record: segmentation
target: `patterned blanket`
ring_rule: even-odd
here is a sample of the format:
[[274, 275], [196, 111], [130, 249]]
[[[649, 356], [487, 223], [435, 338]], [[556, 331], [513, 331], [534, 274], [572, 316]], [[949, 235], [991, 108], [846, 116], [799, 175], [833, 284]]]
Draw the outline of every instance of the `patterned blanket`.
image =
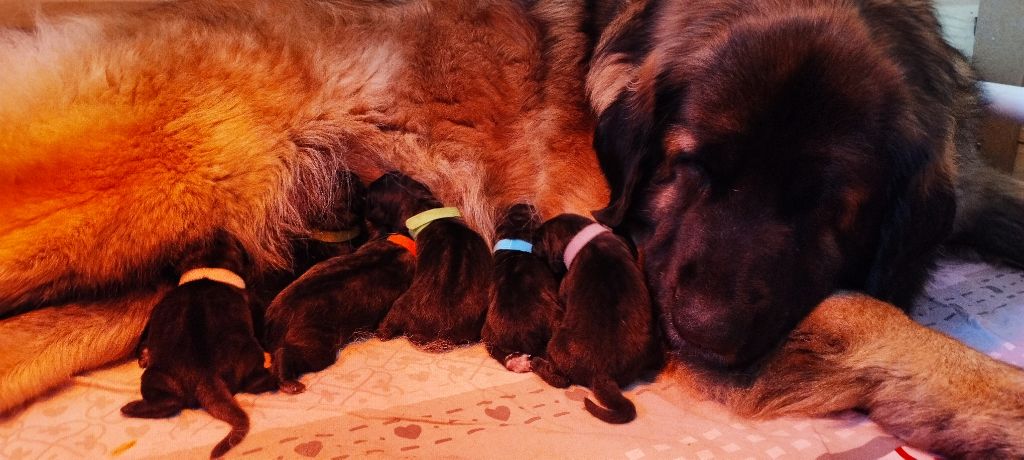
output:
[[[404, 340], [382, 342], [372, 339], [345, 347], [334, 367], [302, 379], [309, 391], [295, 396], [279, 394], [237, 396], [252, 418], [252, 431], [245, 441], [228, 454], [233, 458], [609, 458], [782, 459], [826, 458], [830, 459], [927, 458], [925, 454], [909, 449], [860, 414], [848, 413], [824, 419], [788, 419], [754, 422], [734, 417], [718, 404], [696, 398], [665, 377], [632, 386], [627, 394], [637, 405], [638, 420], [618, 427], [599, 422], [582, 409], [582, 399], [588, 392], [577, 387], [561, 390], [548, 387], [533, 374], [512, 374], [488, 357], [482, 346], [465, 347], [444, 353], [428, 353], [415, 349]], [[195, 409], [165, 421], [122, 418], [118, 408], [138, 397], [141, 369], [131, 361], [77, 377], [72, 384], [49, 395], [10, 419], [0, 421], [0, 458], [13, 460], [62, 458], [208, 458], [211, 447], [229, 431], [226, 425]], [[979, 263], [943, 261], [913, 313], [916, 321], [961, 339], [991, 356], [1018, 365], [1024, 364], [1024, 273]]]

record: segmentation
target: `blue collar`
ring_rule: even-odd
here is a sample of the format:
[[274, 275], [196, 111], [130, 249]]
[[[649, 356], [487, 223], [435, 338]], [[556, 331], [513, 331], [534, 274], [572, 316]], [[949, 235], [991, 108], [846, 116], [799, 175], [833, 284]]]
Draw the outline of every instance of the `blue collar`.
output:
[[528, 253], [532, 253], [532, 249], [533, 245], [529, 242], [519, 239], [501, 239], [495, 244], [494, 249], [495, 252], [502, 250], [508, 250]]

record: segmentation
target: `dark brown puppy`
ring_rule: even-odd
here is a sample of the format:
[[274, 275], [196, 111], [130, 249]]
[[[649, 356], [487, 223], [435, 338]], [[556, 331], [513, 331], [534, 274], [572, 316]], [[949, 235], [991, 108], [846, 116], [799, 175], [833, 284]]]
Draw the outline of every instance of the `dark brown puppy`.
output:
[[307, 225], [311, 230], [308, 235], [294, 238], [291, 243], [292, 263], [285, 268], [271, 271], [254, 282], [253, 290], [257, 299], [264, 305], [268, 305], [282, 290], [315, 264], [335, 256], [352, 253], [368, 239], [364, 221], [366, 188], [356, 173], [343, 170], [337, 173], [328, 189], [332, 199], [328, 208], [313, 212], [307, 219]]
[[[444, 218], [432, 222], [418, 233], [416, 240], [418, 253], [416, 270], [411, 287], [396, 301], [377, 332], [382, 339], [388, 339], [403, 333], [414, 343], [421, 345], [430, 344], [441, 347], [478, 341], [487, 306], [492, 258], [489, 249], [481, 236], [467, 226], [461, 218]], [[367, 218], [371, 226], [396, 231], [400, 229], [387, 227], [394, 222], [402, 222], [420, 213], [442, 206], [426, 186], [400, 173], [391, 172], [378, 179], [394, 192], [385, 199], [392, 202], [375, 205], [368, 214]]]
[[368, 239], [364, 220], [367, 190], [357, 174], [350, 171], [338, 171], [331, 192], [333, 198], [330, 208], [310, 216], [309, 227], [313, 229], [308, 236], [297, 240], [294, 247], [294, 264], [296, 274], [303, 273], [315, 264], [335, 256], [352, 253]]
[[[261, 321], [262, 317], [244, 289], [244, 283], [236, 273], [242, 273], [246, 256], [234, 240], [222, 234], [216, 237], [207, 247], [199, 248], [180, 264], [183, 284], [168, 293], [155, 307], [151, 315], [140, 364], [147, 368], [142, 375], [142, 399], [126, 404], [121, 410], [126, 417], [161, 418], [175, 415], [185, 408], [201, 407], [211, 415], [230, 424], [232, 431], [211, 451], [211, 457], [219, 457], [241, 442], [249, 430], [249, 418], [232, 396], [239, 391], [258, 393], [277, 389], [277, 381], [264, 366], [264, 355], [256, 336], [254, 321]], [[194, 281], [187, 281], [199, 268], [215, 268], [212, 273], [198, 274]]]
[[372, 215], [381, 218], [374, 227], [374, 239], [351, 254], [337, 256], [315, 265], [280, 293], [273, 301], [267, 311], [267, 349], [273, 353], [272, 371], [281, 381], [282, 392], [299, 393], [306, 387], [295, 379], [304, 373], [322, 370], [336, 361], [338, 348], [351, 340], [357, 332], [374, 331], [393, 303], [411, 284], [415, 266], [415, 253], [390, 240], [409, 237], [398, 234], [389, 239], [384, 232], [400, 228], [404, 222], [398, 209], [402, 202], [390, 198], [401, 195], [398, 182], [383, 178], [370, 184], [367, 194], [367, 203]]
[[572, 383], [589, 386], [604, 409], [588, 399], [584, 401], [586, 409], [596, 417], [609, 423], [625, 423], [635, 419], [635, 406], [622, 395], [621, 387], [631, 383], [658, 361], [659, 349], [651, 302], [642, 272], [627, 242], [608, 230], [597, 235], [577, 251], [575, 258], [566, 255], [567, 249], [578, 234], [595, 222], [585, 217], [571, 214], [562, 214], [544, 223], [536, 233], [534, 251], [548, 263], [556, 275], [563, 276], [558, 293], [565, 309], [561, 322], [554, 328], [544, 356], [531, 359], [533, 371], [554, 387], [564, 387]]
[[[533, 241], [534, 233], [540, 224], [539, 215], [535, 207], [527, 204], [516, 204], [507, 209], [496, 230], [496, 236], [499, 240], [495, 250], [490, 301], [481, 337], [490, 355], [511, 370], [519, 372], [529, 371], [529, 356], [543, 354], [551, 335], [551, 329], [561, 318], [562, 309], [558, 301], [558, 284], [553, 273], [546, 263], [536, 255], [523, 249]], [[517, 241], [521, 249], [498, 249], [503, 241]]]

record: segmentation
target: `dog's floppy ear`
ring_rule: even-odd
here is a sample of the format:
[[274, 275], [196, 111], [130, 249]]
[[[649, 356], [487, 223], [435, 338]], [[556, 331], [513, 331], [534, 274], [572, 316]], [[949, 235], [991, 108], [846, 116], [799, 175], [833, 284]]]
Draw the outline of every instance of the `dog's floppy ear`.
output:
[[661, 152], [653, 152], [651, 146], [658, 144], [654, 139], [653, 113], [638, 109], [631, 103], [627, 91], [623, 91], [600, 115], [593, 142], [593, 146], [597, 154], [600, 166], [610, 187], [610, 201], [607, 207], [593, 212], [594, 217], [600, 222], [611, 227], [620, 226], [632, 204], [634, 193], [656, 164]]
[[883, 221], [875, 255], [868, 276], [865, 288], [867, 293], [903, 308], [908, 308], [928, 275], [934, 253], [950, 232], [953, 224], [956, 208], [953, 181], [933, 152], [934, 148], [923, 141], [899, 140], [890, 144], [890, 158], [903, 160], [902, 164], [896, 164], [893, 169], [898, 171], [892, 178], [888, 200], [889, 206]]

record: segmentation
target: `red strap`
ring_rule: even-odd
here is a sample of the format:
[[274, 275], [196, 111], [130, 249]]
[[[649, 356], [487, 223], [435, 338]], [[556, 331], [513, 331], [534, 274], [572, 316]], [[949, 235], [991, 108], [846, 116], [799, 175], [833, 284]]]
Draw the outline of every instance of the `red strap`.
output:
[[387, 241], [402, 247], [411, 253], [415, 258], [417, 251], [416, 245], [415, 241], [404, 235], [395, 233], [391, 234], [387, 237]]
[[902, 446], [895, 448], [895, 452], [901, 457], [906, 460], [918, 460], [917, 458], [911, 455], [907, 452], [904, 450]]

